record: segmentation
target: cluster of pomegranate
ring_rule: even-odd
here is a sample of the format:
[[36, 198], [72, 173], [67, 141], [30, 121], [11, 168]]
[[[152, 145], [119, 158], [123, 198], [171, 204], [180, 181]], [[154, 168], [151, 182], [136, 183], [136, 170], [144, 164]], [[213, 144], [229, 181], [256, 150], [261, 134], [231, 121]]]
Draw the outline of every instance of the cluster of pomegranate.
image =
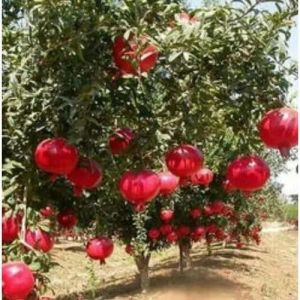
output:
[[79, 153], [75, 146], [69, 144], [64, 138], [53, 138], [51, 139], [46, 139], [39, 143], [35, 150], [34, 156], [36, 164], [39, 169], [51, 174], [52, 181], [54, 180], [59, 176], [64, 176], [69, 180], [74, 187], [74, 196], [80, 196], [83, 189], [92, 189], [98, 187], [101, 183], [103, 174], [101, 168], [96, 161], [92, 160], [92, 159], [80, 157]]

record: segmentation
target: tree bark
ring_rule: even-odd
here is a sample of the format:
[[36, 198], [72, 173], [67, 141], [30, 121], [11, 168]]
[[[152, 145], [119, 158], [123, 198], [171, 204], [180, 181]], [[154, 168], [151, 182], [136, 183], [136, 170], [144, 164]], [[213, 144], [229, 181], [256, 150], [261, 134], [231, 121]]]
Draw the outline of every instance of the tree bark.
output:
[[192, 261], [190, 255], [191, 244], [188, 242], [181, 242], [183, 241], [179, 242], [179, 256], [180, 254], [179, 267], [180, 273], [183, 273], [184, 269], [186, 269], [188, 270], [192, 268]]
[[151, 254], [150, 253], [146, 254], [142, 253], [134, 257], [137, 268], [139, 272], [140, 286], [142, 292], [146, 292], [149, 288], [150, 283], [149, 274], [149, 263]]

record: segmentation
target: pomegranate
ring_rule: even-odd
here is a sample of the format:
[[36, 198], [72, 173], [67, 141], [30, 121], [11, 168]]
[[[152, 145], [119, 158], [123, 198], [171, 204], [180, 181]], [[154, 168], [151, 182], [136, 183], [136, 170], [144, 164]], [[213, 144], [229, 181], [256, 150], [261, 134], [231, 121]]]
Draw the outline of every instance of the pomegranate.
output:
[[190, 228], [188, 226], [184, 225], [180, 225], [176, 230], [176, 233], [179, 238], [188, 236], [190, 233]]
[[162, 172], [158, 174], [160, 179], [160, 194], [164, 196], [168, 196], [169, 195], [175, 191], [179, 184], [179, 177], [178, 177], [174, 175], [170, 172]]
[[172, 232], [173, 231], [173, 227], [169, 224], [164, 224], [160, 226], [160, 233], [165, 236]]
[[2, 219], [2, 242], [5, 243], [10, 243], [12, 242], [18, 238], [19, 228], [19, 222], [16, 216], [6, 217], [4, 216]]
[[152, 240], [157, 240], [159, 238], [160, 234], [160, 233], [159, 229], [155, 228], [151, 228], [148, 233], [148, 237]]
[[118, 155], [122, 153], [128, 149], [132, 142], [134, 138], [134, 135], [132, 130], [128, 128], [120, 128], [115, 130], [114, 134], [109, 138], [109, 146], [112, 154], [114, 155]]
[[51, 139], [47, 139], [40, 142], [36, 148], [34, 156], [37, 166], [42, 170], [46, 172], [50, 173], [54, 175], [53, 179], [55, 179], [55, 176], [66, 175], [73, 171], [77, 164], [79, 157], [77, 150], [74, 146], [67, 143], [65, 139], [61, 138], [55, 138]]
[[200, 217], [201, 215], [201, 210], [198, 208], [193, 208], [192, 210], [191, 208], [190, 214], [193, 219], [196, 219]]
[[2, 287], [3, 295], [6, 299], [11, 300], [25, 300], [29, 294], [33, 291], [34, 287], [34, 281], [35, 283], [34, 277], [31, 271], [27, 265], [22, 262], [9, 262], [2, 265]]
[[53, 247], [54, 243], [53, 237], [48, 233], [39, 229], [37, 229], [34, 231], [27, 230], [25, 238], [26, 243], [27, 243], [35, 249], [39, 250], [46, 253], [50, 251]]
[[236, 189], [228, 179], [225, 179], [222, 183], [222, 184], [224, 191], [229, 193], [230, 192], [235, 190]]
[[129, 74], [136, 75], [139, 73], [148, 72], [153, 69], [156, 64], [158, 57], [158, 49], [153, 45], [148, 42], [146, 35], [141, 36], [139, 40], [137, 40], [136, 36], [132, 35], [127, 42], [122, 36], [117, 37], [113, 46], [113, 56], [115, 64], [123, 75]]
[[235, 187], [244, 192], [251, 192], [256, 191], [262, 188], [270, 177], [270, 170], [267, 164], [260, 157], [253, 155], [246, 156], [242, 156], [230, 163], [227, 169], [227, 177], [229, 180]]
[[105, 259], [109, 257], [113, 252], [114, 248], [114, 245], [111, 239], [110, 239], [106, 237], [100, 236], [89, 240], [86, 246], [86, 251], [88, 256], [93, 259], [96, 260], [100, 260], [100, 263], [103, 264], [105, 263]]
[[193, 230], [194, 235], [201, 237], [202, 236], [206, 233], [206, 228], [202, 226], [197, 226], [194, 230], [194, 232]]
[[206, 231], [206, 233], [215, 233], [218, 229], [216, 224], [211, 224], [207, 225], [205, 229]]
[[210, 216], [214, 214], [214, 212], [212, 208], [210, 207], [212, 206], [205, 206], [203, 210], [205, 216]]
[[99, 166], [97, 162], [91, 159], [83, 158], [81, 158], [79, 163], [73, 171], [69, 174], [68, 174], [67, 178], [74, 186], [74, 196], [78, 197], [82, 195], [82, 193], [83, 189], [93, 189], [99, 186], [101, 183], [103, 175], [101, 167]]
[[73, 227], [77, 224], [77, 218], [73, 211], [70, 209], [65, 209], [57, 215], [57, 218], [58, 222], [61, 226], [62, 227], [69, 229]]
[[201, 152], [195, 147], [187, 144], [183, 144], [172, 149], [167, 152], [166, 157], [166, 164], [170, 172], [177, 176], [182, 177], [187, 177], [192, 175], [198, 171], [202, 167], [204, 158]]
[[166, 223], [169, 223], [173, 217], [174, 215], [174, 211], [170, 209], [163, 209], [165, 210], [161, 210], [160, 215], [161, 222], [162, 221]]
[[222, 239], [226, 238], [226, 234], [225, 233], [222, 229], [218, 229], [217, 231], [216, 229], [215, 236], [218, 240], [222, 240]]
[[160, 188], [160, 181], [159, 177], [155, 172], [148, 170], [144, 170], [139, 172], [135, 172], [129, 171], [123, 174], [119, 182], [119, 189], [123, 197], [131, 203], [136, 206], [138, 210], [142, 210], [146, 202], [148, 202], [155, 198], [159, 192]]
[[127, 244], [125, 247], [125, 252], [130, 255], [133, 255], [134, 251], [134, 247], [130, 244]]
[[290, 149], [298, 144], [298, 111], [290, 108], [284, 107], [271, 110], [265, 114], [259, 124], [259, 130], [260, 136], [262, 140], [267, 147], [274, 148], [279, 150], [282, 156], [287, 157]]
[[225, 204], [221, 201], [215, 201], [211, 203], [210, 205], [211, 211], [212, 209], [213, 214], [222, 214], [225, 208]]
[[169, 243], [173, 243], [177, 241], [178, 240], [178, 236], [177, 236], [176, 232], [173, 231], [169, 233], [166, 238]]
[[196, 173], [191, 176], [191, 180], [192, 184], [197, 185], [203, 185], [207, 187], [213, 180], [214, 175], [212, 171], [209, 169], [207, 168], [203, 168], [199, 170]]
[[52, 207], [48, 206], [45, 207], [41, 209], [40, 208], [40, 213], [43, 217], [47, 218], [52, 216], [54, 215], [54, 211]]

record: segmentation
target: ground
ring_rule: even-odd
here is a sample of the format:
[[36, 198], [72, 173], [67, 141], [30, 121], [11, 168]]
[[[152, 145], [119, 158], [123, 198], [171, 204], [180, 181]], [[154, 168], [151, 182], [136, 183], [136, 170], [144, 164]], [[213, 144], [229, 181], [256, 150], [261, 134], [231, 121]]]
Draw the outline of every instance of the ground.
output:
[[241, 300], [297, 300], [297, 231], [286, 231], [282, 232], [267, 232], [263, 234], [261, 246], [251, 245], [242, 250], [232, 248], [216, 250], [212, 256], [207, 256], [204, 248], [200, 244], [193, 247], [192, 256], [194, 269], [186, 272], [181, 276], [178, 271], [178, 249], [174, 247], [160, 254], [156, 254], [150, 262], [151, 290], [146, 294], [139, 294], [136, 276], [136, 269], [132, 258], [125, 253], [123, 247], [116, 247], [114, 254], [107, 261], [106, 265], [101, 266], [97, 263], [92, 263], [86, 256], [81, 246], [60, 244], [53, 252], [54, 260], [59, 264], [51, 270], [50, 276], [52, 287], [56, 293], [56, 299], [71, 300], [79, 299], [152, 300]]

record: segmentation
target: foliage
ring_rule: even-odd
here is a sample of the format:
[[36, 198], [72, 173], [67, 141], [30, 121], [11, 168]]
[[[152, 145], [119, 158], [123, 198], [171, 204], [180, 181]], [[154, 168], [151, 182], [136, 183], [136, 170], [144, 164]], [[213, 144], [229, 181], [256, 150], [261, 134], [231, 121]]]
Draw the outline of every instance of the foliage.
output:
[[[174, 15], [185, 9], [180, 1], [125, 0], [121, 1], [103, 0], [88, 1], [74, 0], [58, 1], [48, 0], [4, 1], [3, 5], [3, 53], [4, 57], [3, 76], [3, 180], [5, 204], [16, 212], [23, 203], [36, 211], [50, 203], [59, 211], [68, 207], [73, 208], [79, 217], [79, 226], [87, 229], [94, 234], [104, 233], [118, 237], [125, 243], [133, 242], [140, 253], [151, 247], [147, 237], [147, 229], [158, 224], [158, 212], [161, 207], [173, 206], [184, 215], [196, 202], [202, 207], [210, 201], [221, 199], [243, 209], [254, 209], [240, 194], [226, 195], [220, 186], [228, 162], [239, 154], [256, 153], [266, 158], [272, 166], [279, 166], [283, 161], [266, 150], [259, 139], [256, 125], [262, 114], [272, 108], [287, 105], [286, 97], [290, 84], [287, 78], [296, 74], [296, 66], [290, 62], [286, 48], [293, 22], [292, 17], [295, 13], [295, 6], [275, 1], [278, 9], [274, 12], [260, 11], [248, 0], [237, 8], [230, 4], [203, 7], [190, 12], [200, 20], [194, 24], [174, 24]], [[117, 188], [117, 183], [122, 173], [129, 169], [152, 169], [158, 171], [162, 169], [165, 151], [171, 147], [184, 142], [197, 145], [204, 152], [205, 164], [217, 174], [209, 191], [202, 188], [185, 188], [171, 196], [168, 200], [159, 198], [151, 202], [143, 213], [136, 213], [131, 206], [121, 198]], [[100, 163], [104, 171], [103, 185], [99, 188], [86, 193], [79, 199], [74, 198], [70, 184], [62, 177], [52, 184], [47, 174], [36, 169], [32, 154], [37, 144], [44, 138], [63, 136], [78, 147], [82, 155], [92, 158]], [[118, 78], [112, 58], [112, 47], [115, 37], [123, 34], [127, 39], [131, 32], [138, 36], [146, 33], [151, 41], [159, 48], [159, 60], [154, 70], [147, 74]], [[134, 144], [126, 154], [119, 157], [113, 157], [107, 147], [108, 136], [118, 127], [128, 127], [134, 130], [136, 137]], [[168, 246], [162, 244], [152, 249]]]

